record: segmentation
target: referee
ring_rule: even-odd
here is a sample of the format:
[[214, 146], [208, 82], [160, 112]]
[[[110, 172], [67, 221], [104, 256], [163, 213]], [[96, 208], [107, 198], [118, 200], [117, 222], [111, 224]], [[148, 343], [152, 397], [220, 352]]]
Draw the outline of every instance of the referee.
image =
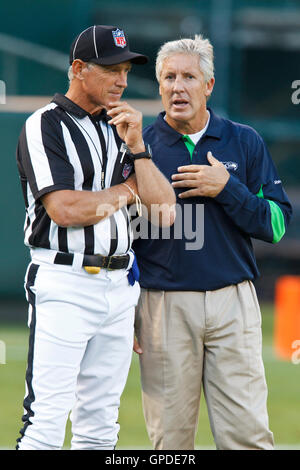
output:
[[134, 313], [140, 291], [135, 255], [131, 249], [132, 237], [128, 207], [140, 199], [152, 217], [159, 218], [162, 225], [173, 224], [175, 197], [172, 187], [152, 162], [150, 152], [145, 148], [142, 137], [142, 114], [121, 100], [132, 64], [145, 64], [148, 57], [130, 51], [127, 36], [121, 28], [98, 25], [89, 27], [78, 35], [71, 46], [69, 75], [70, 85], [66, 95], [56, 94], [51, 103], [36, 112], [27, 119], [20, 136], [17, 151], [17, 160], [26, 208], [25, 233], [25, 244], [30, 248], [31, 258], [25, 277], [26, 296], [29, 304], [29, 318], [30, 334], [23, 422], [17, 450], [56, 450], [61, 448], [64, 441], [66, 422], [71, 409], [72, 433], [72, 449], [115, 449], [119, 427], [117, 422], [120, 399], [127, 377], [132, 354]]

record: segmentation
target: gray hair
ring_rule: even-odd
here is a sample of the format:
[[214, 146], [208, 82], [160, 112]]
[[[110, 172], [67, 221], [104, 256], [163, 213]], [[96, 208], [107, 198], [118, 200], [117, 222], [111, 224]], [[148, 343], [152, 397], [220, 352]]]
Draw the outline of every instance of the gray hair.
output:
[[[67, 74], [68, 78], [70, 84], [71, 82], [74, 78], [74, 74], [73, 72], [72, 65], [70, 65], [68, 69], [68, 70]], [[94, 68], [93, 67], [96, 65], [90, 62], [87, 63], [88, 69]]]
[[190, 54], [198, 56], [200, 69], [204, 75], [205, 82], [207, 82], [214, 77], [214, 64], [213, 47], [208, 39], [203, 39], [203, 35], [195, 35], [194, 39], [185, 38], [180, 40], [170, 41], [162, 45], [158, 52], [156, 60], [156, 78], [159, 83], [164, 60], [175, 54]]

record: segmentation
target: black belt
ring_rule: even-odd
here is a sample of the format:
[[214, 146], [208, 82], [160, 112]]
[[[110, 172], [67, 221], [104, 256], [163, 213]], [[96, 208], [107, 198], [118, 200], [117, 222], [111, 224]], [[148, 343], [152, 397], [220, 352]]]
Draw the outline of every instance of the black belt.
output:
[[[88, 255], [83, 255], [82, 267], [98, 267], [111, 270], [124, 269], [128, 267], [130, 259], [130, 254], [115, 256]], [[62, 252], [56, 254], [54, 261], [54, 264], [67, 265], [72, 265], [74, 258], [74, 253], [60, 253]]]

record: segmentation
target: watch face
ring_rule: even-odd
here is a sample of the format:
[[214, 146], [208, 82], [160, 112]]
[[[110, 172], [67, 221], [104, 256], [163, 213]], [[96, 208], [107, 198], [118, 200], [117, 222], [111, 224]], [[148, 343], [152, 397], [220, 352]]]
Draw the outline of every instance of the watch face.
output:
[[[151, 149], [149, 144], [145, 145], [145, 152], [140, 153], [141, 157], [138, 158], [145, 158], [151, 159], [152, 158], [152, 154]], [[143, 157], [141, 156], [143, 155]]]
[[151, 159], [151, 155], [147, 150], [146, 152], [138, 153], [140, 154], [133, 155], [133, 159], [137, 159], [146, 158]]
[[122, 144], [120, 151], [124, 153], [122, 155], [123, 159], [125, 154], [130, 158], [133, 160], [144, 158], [152, 159], [152, 152], [149, 144], [147, 145], [145, 145], [146, 150], [143, 152], [135, 154], [132, 154], [126, 144]]

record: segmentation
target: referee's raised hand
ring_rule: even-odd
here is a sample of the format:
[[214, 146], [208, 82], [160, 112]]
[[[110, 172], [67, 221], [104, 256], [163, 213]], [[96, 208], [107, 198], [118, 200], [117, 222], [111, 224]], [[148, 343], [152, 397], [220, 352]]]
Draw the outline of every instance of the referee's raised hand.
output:
[[107, 107], [107, 112], [111, 119], [108, 123], [111, 125], [115, 125], [118, 133], [120, 137], [128, 146], [132, 153], [137, 153], [145, 151], [145, 147], [143, 142], [142, 133], [142, 113], [132, 107], [125, 101], [118, 101], [114, 102], [110, 102], [108, 108]]

